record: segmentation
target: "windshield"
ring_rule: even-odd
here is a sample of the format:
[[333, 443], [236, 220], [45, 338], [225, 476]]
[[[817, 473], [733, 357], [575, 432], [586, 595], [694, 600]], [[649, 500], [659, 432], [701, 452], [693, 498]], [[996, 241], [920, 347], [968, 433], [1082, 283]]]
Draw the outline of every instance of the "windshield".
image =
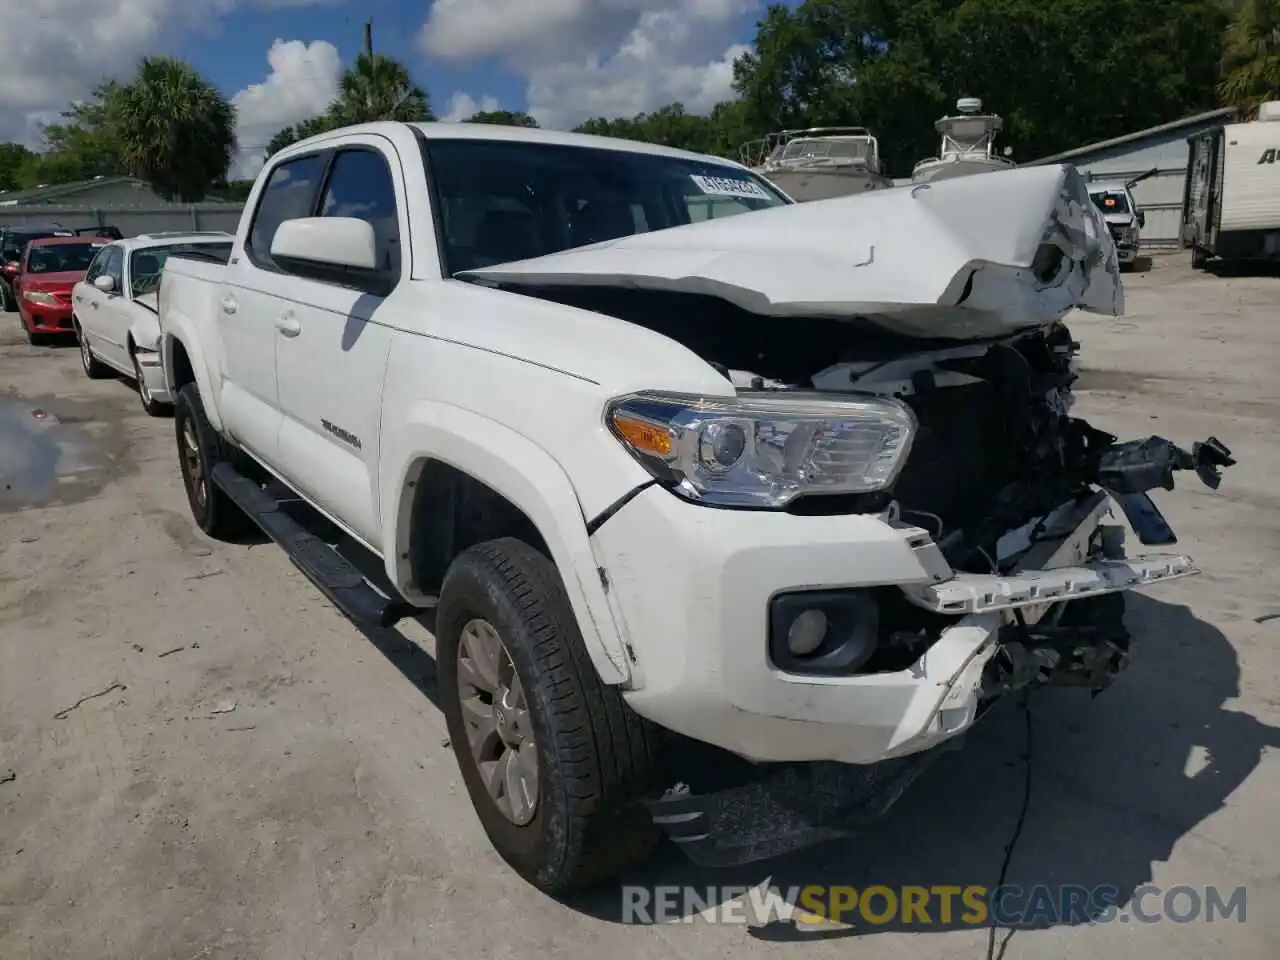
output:
[[232, 245], [231, 241], [213, 243], [187, 243], [136, 250], [130, 254], [129, 271], [131, 294], [134, 298], [158, 290], [164, 264], [171, 255], [195, 252], [213, 254], [226, 260], [229, 256]]
[[84, 272], [103, 245], [87, 243], [63, 244], [33, 247], [30, 252], [27, 264], [26, 272], [32, 274], [70, 272]]
[[1090, 194], [1096, 207], [1105, 214], [1118, 213], [1130, 213], [1130, 207], [1125, 193], [1121, 191], [1101, 191]]
[[444, 260], [449, 275], [494, 264], [531, 258], [602, 241], [782, 205], [788, 202], [764, 181], [742, 169], [708, 161], [596, 148], [512, 141], [428, 140], [424, 147], [443, 227]]

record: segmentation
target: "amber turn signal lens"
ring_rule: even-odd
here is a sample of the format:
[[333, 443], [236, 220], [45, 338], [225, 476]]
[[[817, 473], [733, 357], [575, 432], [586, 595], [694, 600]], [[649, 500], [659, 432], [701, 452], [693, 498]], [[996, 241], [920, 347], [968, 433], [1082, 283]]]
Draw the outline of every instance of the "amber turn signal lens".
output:
[[614, 429], [637, 453], [666, 459], [672, 456], [674, 449], [674, 436], [670, 430], [621, 411], [615, 411], [611, 416]]

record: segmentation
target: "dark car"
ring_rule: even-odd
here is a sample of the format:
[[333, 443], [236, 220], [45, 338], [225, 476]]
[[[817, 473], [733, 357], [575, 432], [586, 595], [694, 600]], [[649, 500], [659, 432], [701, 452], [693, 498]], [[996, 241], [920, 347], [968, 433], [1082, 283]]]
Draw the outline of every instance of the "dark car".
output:
[[74, 231], [74, 235], [79, 236], [104, 237], [113, 240], [119, 240], [124, 239], [123, 234], [117, 226], [110, 225], [99, 227], [93, 227], [79, 228]]
[[0, 304], [7, 313], [18, 309], [18, 303], [13, 291], [13, 281], [19, 271], [19, 264], [28, 243], [34, 240], [58, 237], [70, 237], [74, 235], [72, 231], [57, 226], [41, 227], [24, 226], [0, 226]]

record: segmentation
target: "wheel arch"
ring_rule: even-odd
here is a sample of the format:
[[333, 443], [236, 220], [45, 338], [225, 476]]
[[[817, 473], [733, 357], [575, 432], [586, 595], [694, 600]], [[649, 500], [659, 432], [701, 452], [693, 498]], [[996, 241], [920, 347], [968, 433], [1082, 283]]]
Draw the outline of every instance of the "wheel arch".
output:
[[208, 369], [196, 338], [185, 334], [180, 327], [179, 331], [167, 330], [161, 333], [160, 347], [165, 384], [171, 397], [176, 398], [183, 387], [194, 383], [202, 397], [205, 414], [211, 426], [220, 432], [223, 428], [218, 406], [212, 394], [212, 386]]
[[630, 676], [626, 643], [605, 591], [604, 580], [592, 550], [580, 502], [564, 469], [544, 449], [499, 423], [449, 404], [423, 403], [406, 412], [405, 421], [383, 435], [395, 438], [384, 450], [381, 498], [384, 516], [384, 555], [390, 581], [409, 599], [429, 603], [451, 560], [470, 545], [503, 536], [516, 536], [545, 553], [557, 567], [591, 658], [605, 683], [624, 683]]

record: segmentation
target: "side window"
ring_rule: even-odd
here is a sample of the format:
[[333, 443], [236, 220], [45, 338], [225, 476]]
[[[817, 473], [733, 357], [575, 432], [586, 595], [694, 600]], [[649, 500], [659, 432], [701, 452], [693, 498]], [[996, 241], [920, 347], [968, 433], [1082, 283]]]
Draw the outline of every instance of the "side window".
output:
[[120, 292], [123, 287], [123, 255], [119, 247], [105, 247], [106, 259], [103, 265], [103, 273], [111, 277], [115, 283], [114, 292]]
[[401, 261], [399, 227], [393, 178], [388, 163], [380, 153], [370, 149], [349, 149], [338, 152], [331, 167], [320, 210], [320, 216], [356, 218], [368, 222], [373, 228], [376, 241], [379, 267], [395, 279], [400, 275]]
[[283, 163], [273, 169], [259, 200], [248, 238], [247, 250], [251, 259], [260, 264], [270, 264], [270, 247], [280, 222], [310, 216], [317, 185], [324, 171], [325, 159], [324, 155], [309, 155]]
[[106, 264], [111, 252], [115, 248], [110, 245], [101, 249], [90, 264], [85, 276], [85, 281], [91, 284], [96, 278], [104, 273]]

